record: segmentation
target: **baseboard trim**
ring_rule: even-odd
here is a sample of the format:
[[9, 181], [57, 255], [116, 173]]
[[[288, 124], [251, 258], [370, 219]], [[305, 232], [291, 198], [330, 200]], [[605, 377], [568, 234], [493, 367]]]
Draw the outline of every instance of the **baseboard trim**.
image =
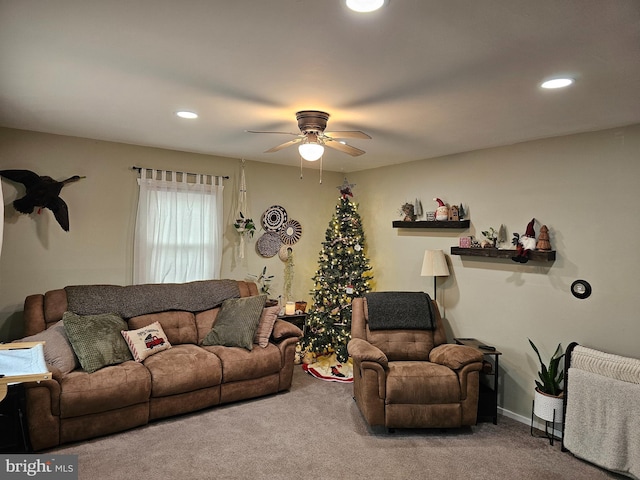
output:
[[[498, 412], [499, 414], [517, 421], [526, 425], [531, 426], [531, 417], [526, 417], [508, 410], [498, 406]], [[545, 428], [545, 423], [538, 418], [534, 418], [533, 427], [544, 432]], [[557, 428], [559, 424], [554, 427], [553, 433], [555, 437], [561, 439], [562, 437], [562, 431]]]

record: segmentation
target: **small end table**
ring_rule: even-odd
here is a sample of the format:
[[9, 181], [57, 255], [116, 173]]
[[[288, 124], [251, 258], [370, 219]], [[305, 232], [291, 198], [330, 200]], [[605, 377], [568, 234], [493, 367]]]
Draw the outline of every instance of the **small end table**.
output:
[[302, 330], [304, 335], [306, 332], [306, 321], [307, 313], [300, 313], [302, 314], [284, 315], [279, 315], [277, 318], [288, 322], [293, 324]]
[[484, 368], [480, 373], [485, 376], [493, 376], [493, 382], [489, 381], [486, 383], [481, 382], [480, 387], [478, 406], [478, 418], [491, 418], [494, 425], [497, 425], [498, 413], [498, 395], [499, 373], [499, 357], [502, 353], [496, 350], [481, 349], [480, 345], [490, 345], [473, 338], [453, 338], [457, 344], [468, 346], [475, 348], [482, 353], [485, 359], [483, 363], [489, 367], [486, 372]]

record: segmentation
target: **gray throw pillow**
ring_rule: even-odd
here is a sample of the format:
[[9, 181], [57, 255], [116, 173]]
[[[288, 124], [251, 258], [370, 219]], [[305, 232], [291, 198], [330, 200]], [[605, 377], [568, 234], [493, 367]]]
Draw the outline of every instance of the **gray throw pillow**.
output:
[[69, 373], [79, 366], [79, 362], [69, 341], [62, 320], [47, 329], [35, 335], [23, 338], [20, 342], [33, 342], [44, 341], [44, 355], [46, 364], [56, 367], [63, 374]]
[[203, 340], [202, 344], [207, 346], [214, 345], [218, 345], [234, 347], [241, 347], [252, 351], [253, 341], [266, 300], [267, 295], [259, 295], [250, 297], [228, 299], [223, 302], [212, 329]]
[[133, 359], [128, 346], [121, 333], [122, 330], [127, 330], [127, 324], [122, 318], [113, 313], [81, 316], [71, 312], [65, 312], [63, 316], [64, 327], [72, 347], [77, 356], [81, 366], [86, 372], [91, 373], [106, 366], [118, 364]]

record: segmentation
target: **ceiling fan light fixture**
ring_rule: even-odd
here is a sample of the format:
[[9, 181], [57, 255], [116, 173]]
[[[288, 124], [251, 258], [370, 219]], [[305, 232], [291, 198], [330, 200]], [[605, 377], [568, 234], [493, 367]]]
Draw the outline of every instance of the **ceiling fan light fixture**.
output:
[[305, 160], [310, 161], [316, 161], [321, 158], [324, 152], [324, 148], [321, 144], [315, 143], [302, 143], [298, 148], [300, 156]]
[[346, 0], [347, 7], [356, 12], [365, 13], [372, 12], [381, 8], [384, 4], [386, 0]]

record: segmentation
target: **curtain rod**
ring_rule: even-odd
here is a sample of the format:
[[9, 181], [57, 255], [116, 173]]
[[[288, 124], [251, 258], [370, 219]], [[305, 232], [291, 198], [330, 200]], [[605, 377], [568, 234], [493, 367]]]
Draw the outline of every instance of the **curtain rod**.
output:
[[[228, 179], [231, 177], [227, 176], [224, 176], [208, 174], [203, 174], [197, 173], [169, 170], [175, 173], [180, 173], [188, 175], [207, 175], [215, 177], [219, 177], [224, 179]], [[143, 167], [132, 166], [131, 168], [132, 170], [136, 170], [139, 172], [141, 171]], [[148, 168], [147, 168], [147, 170], [153, 170]]]

